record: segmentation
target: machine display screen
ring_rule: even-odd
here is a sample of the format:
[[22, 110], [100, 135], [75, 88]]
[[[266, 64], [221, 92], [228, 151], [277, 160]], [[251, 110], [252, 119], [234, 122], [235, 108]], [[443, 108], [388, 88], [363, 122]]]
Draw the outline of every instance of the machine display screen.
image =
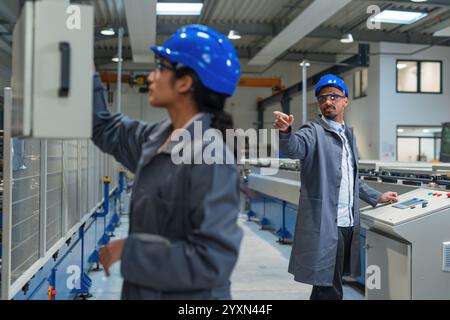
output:
[[426, 200], [418, 198], [413, 198], [403, 202], [393, 205], [393, 207], [401, 209], [409, 208], [417, 205], [421, 205], [422, 203], [427, 202]]

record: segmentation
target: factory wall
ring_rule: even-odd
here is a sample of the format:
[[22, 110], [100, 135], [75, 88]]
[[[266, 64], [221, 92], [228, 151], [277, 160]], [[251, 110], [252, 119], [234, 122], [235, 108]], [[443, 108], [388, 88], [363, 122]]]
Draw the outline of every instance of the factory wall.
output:
[[[370, 65], [368, 69], [368, 92], [366, 97], [354, 99], [354, 71], [347, 73], [344, 78], [349, 90], [350, 103], [345, 112], [345, 121], [349, 126], [353, 127], [357, 142], [360, 160], [379, 159], [380, 154], [379, 150], [380, 140], [380, 89], [381, 85], [380, 76], [380, 58], [377, 54], [370, 57]], [[371, 43], [371, 50], [372, 54], [376, 54], [379, 50], [379, 45], [375, 43]]]
[[[371, 44], [371, 57], [369, 73], [368, 96], [363, 98], [354, 99], [354, 78], [353, 73], [346, 74], [344, 78], [349, 87], [350, 99], [350, 104], [346, 112], [345, 119], [348, 124], [354, 128], [357, 138], [361, 160], [371, 159], [396, 160], [397, 145], [396, 136], [397, 125], [440, 125], [446, 121], [450, 121], [450, 94], [448, 85], [450, 81], [450, 73], [448, 68], [450, 61], [450, 49], [445, 47], [432, 47], [415, 54], [409, 54], [426, 47], [422, 46], [391, 43], [382, 43], [378, 44]], [[434, 60], [443, 61], [443, 94], [396, 93], [396, 59], [413, 60]]]
[[[382, 79], [380, 93], [380, 128], [380, 158], [383, 160], [396, 160], [396, 125], [441, 125], [443, 122], [450, 121], [450, 72], [449, 68], [450, 62], [450, 48], [446, 47], [433, 47], [413, 55], [408, 54], [425, 47], [414, 45], [405, 45], [390, 43], [381, 43], [380, 48], [382, 53], [380, 56], [380, 79]], [[396, 93], [396, 59], [438, 60], [443, 61], [443, 72], [442, 76], [443, 86], [443, 94], [428, 94]], [[400, 54], [390, 54], [395, 52]]]

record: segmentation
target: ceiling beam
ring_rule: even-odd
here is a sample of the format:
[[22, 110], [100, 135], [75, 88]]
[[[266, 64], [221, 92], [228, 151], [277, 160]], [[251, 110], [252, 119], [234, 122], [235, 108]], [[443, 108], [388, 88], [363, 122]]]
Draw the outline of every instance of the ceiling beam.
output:
[[[229, 30], [233, 28], [240, 31], [244, 35], [258, 35], [263, 36], [272, 35], [273, 31], [273, 26], [269, 24], [259, 23], [241, 23], [238, 22], [234, 23], [223, 23], [219, 24], [215, 23], [210, 23], [207, 25], [224, 34], [228, 34]], [[165, 24], [158, 23], [158, 35], [170, 35], [174, 33], [180, 26], [178, 25], [165, 23]]]
[[103, 24], [108, 25], [106, 24], [111, 23], [112, 19], [113, 18], [109, 16], [109, 11], [107, 8], [106, 0], [99, 0], [95, 3], [97, 3], [99, 8], [101, 12], [101, 15], [103, 19]]
[[[450, 7], [450, 2], [447, 0], [428, 0], [427, 2], [421, 3], [412, 3], [411, 0], [381, 0], [384, 2], [394, 3], [403, 4], [409, 4], [407, 5], [416, 4], [422, 6], [435, 6]], [[352, 0], [355, 2], [366, 2], [373, 4], [374, 0]]]
[[[257, 23], [234, 23], [236, 24], [226, 23], [217, 24], [211, 23], [213, 24], [207, 24], [211, 27], [224, 34], [228, 34], [229, 31], [232, 27], [238, 30], [244, 35], [272, 36], [273, 32], [273, 26], [269, 24]], [[157, 23], [157, 34], [161, 36], [167, 36], [171, 35], [177, 31], [181, 26], [176, 24], [170, 23]], [[103, 26], [97, 26], [96, 31], [96, 41], [106, 40], [112, 38], [109, 36], [104, 36], [99, 34], [99, 33]], [[124, 35], [125, 37], [129, 35], [128, 27], [124, 27]], [[115, 25], [111, 24], [110, 27], [117, 28], [121, 26]]]
[[428, 16], [420, 20], [415, 23], [409, 25], [405, 25], [399, 28], [398, 31], [403, 32], [407, 32], [410, 30], [414, 29], [418, 29], [422, 30], [427, 27], [430, 27], [438, 23], [436, 19], [450, 10], [450, 8], [443, 7], [445, 8], [439, 8], [429, 12]]
[[100, 2], [98, 1], [97, 0], [94, 4], [94, 8], [96, 15], [98, 18], [98, 20], [94, 21], [97, 23], [95, 24], [105, 25], [107, 20], [104, 15], [104, 13], [100, 6]]
[[9, 55], [13, 54], [12, 53], [12, 49], [10, 44], [5, 41], [1, 38], [0, 39], [0, 50], [1, 50]]
[[268, 65], [280, 55], [305, 37], [312, 31], [318, 27], [350, 2], [352, 0], [316, 0], [296, 17], [289, 25], [269, 42], [249, 63], [249, 65]]
[[[376, 31], [356, 30], [352, 32], [352, 34], [355, 40], [359, 42], [392, 42], [414, 44], [421, 44], [430, 45], [435, 44], [441, 40], [431, 35], [427, 35], [414, 33], [391, 33], [380, 31]], [[340, 29], [322, 27], [318, 28], [309, 34], [308, 37], [320, 38], [335, 39], [339, 39], [342, 35]]]
[[433, 32], [433, 33], [440, 30], [450, 27], [450, 17], [438, 23], [423, 30], [421, 31], [424, 32]]
[[[357, 41], [382, 42], [393, 42], [417, 44], [430, 44], [437, 38], [430, 35], [421, 34], [429, 29], [423, 29], [418, 33], [404, 33], [363, 30], [350, 30]], [[272, 26], [268, 24], [256, 23], [239, 23], [234, 26], [244, 35], [272, 36]], [[307, 35], [307, 37], [330, 39], [340, 39], [342, 36], [342, 32], [339, 28], [320, 27]], [[180, 26], [166, 23], [164, 24], [158, 24], [157, 33], [158, 35], [167, 36], [173, 34]], [[211, 24], [210, 26], [221, 32], [226, 34], [233, 26], [230, 24]], [[450, 18], [434, 26], [433, 29], [440, 30], [450, 26]], [[98, 34], [101, 28], [97, 28], [96, 37], [96, 41], [108, 40], [113, 39], [109, 36], [105, 36]], [[129, 36], [128, 28], [125, 28], [124, 34], [125, 38]]]
[[197, 23], [202, 24], [207, 23], [211, 14], [215, 8], [216, 4], [214, 1], [209, 0], [205, 0], [204, 3], [200, 16], [198, 18]]
[[125, 10], [127, 21], [129, 36], [133, 54], [133, 61], [137, 63], [146, 62], [152, 59], [153, 55], [148, 47], [156, 44], [156, 28], [157, 24], [156, 5], [157, 0], [125, 0]]
[[[336, 54], [332, 53], [327, 53], [307, 51], [304, 52], [300, 51], [292, 51], [285, 54], [280, 60], [287, 61], [301, 61], [305, 60], [321, 62], [335, 63], [336, 59]], [[115, 50], [101, 50], [97, 49], [95, 53], [95, 62], [99, 65], [110, 64], [112, 59], [115, 54]], [[248, 59], [252, 57], [251, 52], [249, 53], [248, 48], [236, 48], [236, 50], [240, 59]], [[123, 54], [125, 61], [132, 60], [132, 55], [131, 51], [126, 48], [124, 48]], [[153, 61], [149, 59], [144, 63], [148, 63]]]
[[[0, 17], [2, 17], [8, 21], [10, 23], [15, 23], [17, 19], [17, 14], [16, 10], [18, 10], [17, 3], [17, 1], [13, 2], [14, 1], [7, 1], [4, 0], [0, 1]], [[15, 5], [14, 10], [10, 7], [14, 5]]]

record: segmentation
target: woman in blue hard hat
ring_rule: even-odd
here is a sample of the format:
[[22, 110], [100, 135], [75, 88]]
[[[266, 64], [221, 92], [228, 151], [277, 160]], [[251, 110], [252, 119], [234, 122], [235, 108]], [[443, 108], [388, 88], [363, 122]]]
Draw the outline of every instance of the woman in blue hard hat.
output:
[[[202, 132], [214, 127], [223, 132], [232, 126], [231, 117], [224, 113], [225, 99], [233, 94], [240, 76], [240, 65], [235, 49], [226, 37], [210, 28], [199, 25], [189, 25], [180, 29], [161, 46], [150, 48], [156, 54], [156, 69], [148, 75], [149, 89], [149, 102], [154, 106], [166, 108], [171, 118], [159, 123], [151, 124], [129, 119], [121, 114], [111, 114], [106, 109], [102, 86], [97, 75], [94, 84], [94, 124], [93, 141], [103, 151], [112, 155], [135, 175], [130, 211], [130, 227], [128, 239], [111, 242], [101, 250], [101, 262], [108, 276], [111, 264], [121, 259], [121, 271], [124, 281], [122, 292], [122, 299], [230, 299], [230, 276], [237, 260], [242, 234], [237, 222], [239, 207], [239, 192], [238, 171], [235, 164], [175, 164], [171, 157], [175, 145], [171, 138], [175, 130], [184, 129], [193, 135], [195, 125], [201, 125]], [[232, 152], [224, 146], [224, 151], [227, 155]]]

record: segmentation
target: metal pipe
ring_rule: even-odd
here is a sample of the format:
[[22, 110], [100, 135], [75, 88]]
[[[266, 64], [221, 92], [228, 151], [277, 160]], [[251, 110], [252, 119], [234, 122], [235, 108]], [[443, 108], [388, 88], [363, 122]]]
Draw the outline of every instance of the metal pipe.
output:
[[307, 60], [302, 61], [302, 75], [303, 73], [302, 82], [302, 124], [305, 124], [307, 121], [307, 69], [309, 64]]
[[121, 93], [122, 81], [121, 82], [122, 76], [122, 69], [123, 53], [122, 46], [123, 40], [124, 30], [121, 26], [121, 28], [119, 28], [118, 37], [118, 58], [117, 79], [117, 112], [121, 113], [122, 109], [122, 97]]

